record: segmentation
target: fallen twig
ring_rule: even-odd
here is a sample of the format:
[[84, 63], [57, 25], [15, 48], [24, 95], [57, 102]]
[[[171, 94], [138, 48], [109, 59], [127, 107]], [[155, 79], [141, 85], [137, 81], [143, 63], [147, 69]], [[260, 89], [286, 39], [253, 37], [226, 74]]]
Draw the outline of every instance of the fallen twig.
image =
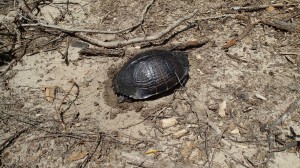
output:
[[249, 157], [245, 156], [244, 157], [246, 160], [246, 162], [247, 160], [250, 165], [251, 163], [251, 166], [255, 167], [259, 167], [260, 165], [265, 164], [270, 160], [268, 159], [262, 162], [256, 162], [252, 161]]
[[246, 63], [249, 61], [239, 58], [236, 54], [232, 54], [226, 53], [226, 54], [229, 58], [239, 61], [237, 62], [242, 62]]
[[296, 147], [299, 145], [299, 142], [293, 141], [295, 142], [291, 142], [282, 147], [269, 150], [271, 151], [269, 152], [280, 152], [285, 151], [291, 148]]
[[165, 29], [160, 32], [157, 33], [149, 36], [143, 37], [138, 37], [127, 40], [120, 40], [105, 42], [107, 41], [101, 41], [92, 37], [85, 35], [82, 33], [75, 33], [75, 36], [81, 39], [82, 40], [97, 46], [101, 47], [112, 48], [116, 48], [132, 44], [141, 42], [150, 41], [156, 40], [160, 38], [168, 33], [184, 21], [188, 20], [189, 19], [195, 15], [198, 11], [199, 10], [196, 10], [190, 14], [187, 15], [182, 17], [175, 21]]
[[68, 33], [74, 33], [78, 32], [91, 33], [108, 34], [115, 34], [133, 30], [139, 26], [143, 24], [145, 15], [148, 11], [151, 6], [155, 1], [156, 0], [151, 0], [145, 7], [142, 13], [142, 15], [138, 23], [134, 24], [134, 25], [124, 29], [113, 31], [109, 31], [93, 30], [81, 29], [65, 28], [62, 26], [54, 25], [46, 23], [40, 22], [37, 23], [21, 24], [22, 27], [35, 27], [39, 26], [43, 27], [48, 28], [59, 30]]
[[110, 49], [94, 48], [83, 48], [85, 49], [81, 49], [79, 52], [80, 55], [89, 56], [102, 56], [102, 55], [110, 57], [120, 57], [124, 56], [125, 52], [123, 49]]
[[44, 52], [52, 51], [57, 50], [60, 48], [58, 47], [53, 47], [55, 48], [51, 48], [44, 50], [40, 50], [34, 51], [31, 53], [27, 54], [27, 56], [32, 56], [39, 53]]
[[284, 22], [285, 21], [271, 20], [264, 20], [259, 23], [267, 24], [266, 25], [274, 27], [280, 30], [291, 32], [300, 32], [300, 24]]
[[204, 38], [200, 40], [192, 40], [176, 44], [168, 43], [167, 45], [163, 46], [154, 47], [154, 49], [158, 49], [175, 50], [186, 50], [192, 48], [198, 47], [203, 45], [209, 42], [209, 39], [208, 38]]
[[287, 150], [294, 147], [300, 146], [300, 136], [296, 134], [293, 128], [291, 127], [290, 126], [290, 131], [292, 135], [293, 136], [287, 136], [290, 138], [294, 140], [295, 140], [295, 141], [285, 144], [284, 146], [276, 149], [271, 150], [271, 152], [279, 152]]
[[284, 4], [273, 4], [269, 5], [265, 5], [253, 6], [242, 7], [238, 6], [236, 7], [232, 7], [229, 9], [236, 11], [242, 11], [251, 12], [261, 10], [263, 10], [269, 7], [280, 8], [287, 6], [295, 6], [292, 4], [288, 5]]
[[297, 98], [299, 99], [295, 99], [297, 100], [293, 102], [281, 116], [274, 121], [273, 122], [270, 126], [269, 129], [272, 130], [279, 124], [283, 122], [286, 119], [293, 113], [297, 111], [300, 111], [300, 98]]
[[68, 53], [69, 47], [70, 41], [69, 43], [69, 38], [67, 38], [66, 45], [64, 52], [62, 53], [59, 51], [62, 56], [62, 60], [63, 58], [67, 66], [69, 65]]

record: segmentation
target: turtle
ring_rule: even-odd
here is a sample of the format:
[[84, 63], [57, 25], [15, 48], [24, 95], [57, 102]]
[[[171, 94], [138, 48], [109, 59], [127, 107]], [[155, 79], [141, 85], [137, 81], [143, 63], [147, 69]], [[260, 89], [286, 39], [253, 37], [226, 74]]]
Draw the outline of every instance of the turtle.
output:
[[115, 75], [112, 83], [114, 92], [119, 96], [119, 103], [129, 99], [142, 100], [163, 93], [172, 89], [176, 86], [181, 85], [181, 86], [187, 81], [188, 77], [189, 66], [188, 55], [186, 52], [178, 51], [154, 50], [149, 50], [140, 53], [136, 55], [125, 64]]

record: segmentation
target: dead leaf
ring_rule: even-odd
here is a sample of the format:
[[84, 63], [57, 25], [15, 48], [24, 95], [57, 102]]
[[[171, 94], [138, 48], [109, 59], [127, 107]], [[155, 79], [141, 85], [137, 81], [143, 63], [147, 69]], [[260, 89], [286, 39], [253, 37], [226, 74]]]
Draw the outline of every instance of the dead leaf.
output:
[[256, 96], [255, 97], [259, 98], [257, 99], [265, 100], [266, 102], [267, 98], [258, 93], [254, 95]]
[[67, 159], [69, 161], [74, 161], [79, 160], [85, 158], [88, 154], [90, 152], [84, 151], [80, 152], [76, 151], [72, 153]]
[[274, 11], [276, 9], [272, 6], [270, 6], [267, 8], [265, 9], [270, 13]]

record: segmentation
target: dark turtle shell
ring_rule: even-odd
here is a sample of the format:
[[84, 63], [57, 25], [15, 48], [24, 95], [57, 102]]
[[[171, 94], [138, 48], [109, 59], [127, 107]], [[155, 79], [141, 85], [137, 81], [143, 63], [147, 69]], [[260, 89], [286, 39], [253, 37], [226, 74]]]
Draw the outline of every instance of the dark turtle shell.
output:
[[129, 60], [114, 77], [113, 82], [113, 87], [115, 92], [120, 95], [129, 97], [135, 99], [145, 99], [154, 95], [159, 94], [175, 87], [176, 85], [184, 83], [188, 76], [189, 64], [187, 53], [181, 52], [174, 52], [159, 50], [150, 50], [136, 55], [133, 59]]

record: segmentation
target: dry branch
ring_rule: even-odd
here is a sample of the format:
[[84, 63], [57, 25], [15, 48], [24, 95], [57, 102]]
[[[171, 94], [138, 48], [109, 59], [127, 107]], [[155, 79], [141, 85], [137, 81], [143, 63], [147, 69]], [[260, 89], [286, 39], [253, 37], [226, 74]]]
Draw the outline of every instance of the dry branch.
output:
[[[88, 56], [98, 56], [117, 57], [121, 57], [125, 55], [125, 51], [122, 49], [112, 49], [94, 48], [85, 48], [79, 51], [80, 56], [81, 55]], [[164, 46], [151, 47], [153, 48], [151, 49], [155, 49], [170, 50], [168, 51], [175, 50], [186, 50], [192, 48], [201, 46], [209, 42], [209, 39], [205, 38], [201, 39], [203, 40], [192, 40], [176, 44], [174, 44], [170, 43]]]
[[274, 27], [280, 30], [291, 32], [300, 32], [300, 24], [284, 22], [285, 21], [271, 20], [264, 20], [262, 21], [261, 22], [261, 23], [266, 24], [266, 25]]
[[[146, 14], [151, 6], [155, 1], [156, 0], [151, 0], [145, 7], [142, 13], [142, 14], [141, 18], [140, 18], [138, 23], [134, 24], [134, 25], [124, 29], [113, 31], [107, 31], [95, 30], [81, 29], [65, 28], [61, 26], [49, 24], [47, 23], [43, 23], [39, 21], [38, 23], [24, 24], [20, 25], [23, 27], [34, 27], [41, 26], [41, 27], [54, 29], [68, 33], [74, 33], [78, 32], [91, 33], [108, 34], [115, 34], [124, 32], [129, 31], [131, 31], [139, 26], [143, 24], [144, 20], [144, 18]], [[24, 11], [27, 13], [28, 11], [29, 10]]]
[[195, 15], [198, 11], [199, 10], [195, 10], [195, 11], [183, 17], [182, 17], [175, 21], [165, 29], [160, 32], [157, 33], [149, 36], [143, 37], [138, 37], [127, 40], [119, 40], [107, 42], [103, 41], [101, 41], [92, 37], [85, 35], [82, 33], [74, 33], [76, 34], [74, 35], [82, 40], [97, 46], [101, 47], [112, 48], [116, 48], [132, 44], [141, 42], [150, 41], [156, 40], [160, 38], [168, 33], [184, 21], [188, 20], [189, 19]]

